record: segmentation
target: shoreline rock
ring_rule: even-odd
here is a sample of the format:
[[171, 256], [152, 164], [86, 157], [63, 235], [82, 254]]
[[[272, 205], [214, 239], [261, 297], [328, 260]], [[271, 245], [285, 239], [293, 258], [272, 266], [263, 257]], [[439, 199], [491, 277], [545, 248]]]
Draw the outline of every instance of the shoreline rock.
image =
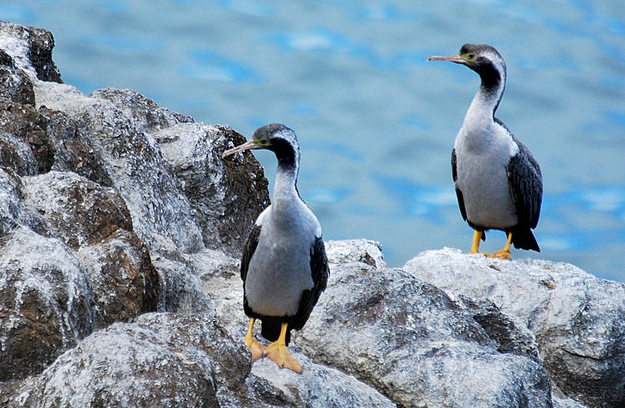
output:
[[244, 139], [228, 126], [195, 123], [190, 117], [165, 109], [134, 91], [106, 88], [87, 95], [64, 83], [52, 60], [53, 36], [46, 31], [0, 21], [0, 339], [0, 407], [140, 406], [223, 407], [412, 407], [548, 407], [569, 408], [625, 406], [625, 285], [595, 278], [569, 264], [527, 260], [507, 262], [463, 254], [452, 249], [422, 252], [401, 268], [386, 268], [380, 244], [366, 239], [326, 242], [331, 268], [330, 282], [304, 330], [293, 334], [292, 352], [305, 371], [299, 376], [262, 359], [252, 365], [242, 339], [248, 324], [241, 307], [242, 289], [238, 270], [241, 245], [255, 218], [270, 201], [262, 168], [250, 153], [224, 163], [220, 152]]

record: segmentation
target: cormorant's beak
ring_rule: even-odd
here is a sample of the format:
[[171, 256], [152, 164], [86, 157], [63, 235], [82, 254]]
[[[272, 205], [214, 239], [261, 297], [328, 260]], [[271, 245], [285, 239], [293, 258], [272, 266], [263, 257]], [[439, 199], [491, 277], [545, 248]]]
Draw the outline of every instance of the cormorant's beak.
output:
[[447, 61], [462, 64], [466, 64], [467, 60], [457, 55], [455, 56], [429, 56], [427, 60], [428, 61]]
[[224, 158], [235, 153], [240, 152], [247, 150], [253, 149], [257, 149], [261, 148], [261, 144], [260, 146], [257, 141], [252, 139], [241, 145], [235, 147], [226, 151], [222, 154], [222, 158]]

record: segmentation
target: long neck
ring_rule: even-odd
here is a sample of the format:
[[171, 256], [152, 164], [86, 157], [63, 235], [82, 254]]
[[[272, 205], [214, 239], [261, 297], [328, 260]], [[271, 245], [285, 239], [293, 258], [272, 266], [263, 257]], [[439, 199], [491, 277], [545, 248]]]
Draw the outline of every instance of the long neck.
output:
[[463, 126], [467, 132], [472, 133], [490, 125], [494, 122], [495, 113], [503, 95], [505, 88], [505, 71], [503, 75], [492, 66], [480, 69], [481, 84], [479, 89], [474, 97], [465, 117]]
[[274, 185], [273, 203], [276, 207], [275, 208], [280, 209], [284, 204], [299, 198], [297, 190], [297, 180], [299, 169], [299, 161], [300, 157], [298, 147], [283, 139], [276, 139], [272, 145], [272, 149], [276, 155], [278, 162], [275, 184]]
[[297, 166], [291, 165], [286, 166], [279, 162], [274, 185], [273, 198], [272, 203], [277, 206], [283, 205], [285, 203], [294, 199], [300, 199], [297, 190], [297, 184], [298, 170]]
[[492, 64], [485, 64], [480, 67], [478, 74], [479, 73], [481, 80], [481, 85], [472, 103], [478, 103], [482, 105], [481, 109], [490, 112], [490, 116], [493, 118], [501, 100], [505, 89], [506, 81], [506, 77], [505, 66], [502, 70], [497, 68]]

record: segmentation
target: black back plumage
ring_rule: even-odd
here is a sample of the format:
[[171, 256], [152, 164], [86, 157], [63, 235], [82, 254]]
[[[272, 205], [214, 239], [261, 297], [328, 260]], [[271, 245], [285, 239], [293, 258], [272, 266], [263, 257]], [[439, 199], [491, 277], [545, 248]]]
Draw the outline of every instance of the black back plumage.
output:
[[540, 251], [539, 246], [531, 230], [537, 226], [540, 215], [543, 188], [542, 183], [542, 176], [540, 168], [536, 160], [525, 146], [513, 136], [513, 138], [519, 147], [519, 151], [516, 155], [512, 157], [507, 167], [508, 178], [512, 197], [517, 211], [518, 223], [511, 231], [513, 234], [513, 243], [516, 248]]

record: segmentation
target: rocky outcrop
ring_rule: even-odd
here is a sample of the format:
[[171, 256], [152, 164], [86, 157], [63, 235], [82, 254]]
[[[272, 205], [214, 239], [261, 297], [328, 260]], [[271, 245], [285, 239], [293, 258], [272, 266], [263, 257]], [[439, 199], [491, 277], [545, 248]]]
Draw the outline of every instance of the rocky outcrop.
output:
[[252, 364], [242, 341], [247, 325], [241, 305], [242, 292], [238, 264], [242, 242], [257, 215], [269, 202], [266, 180], [260, 166], [249, 152], [223, 162], [221, 152], [245, 139], [230, 127], [196, 123], [190, 117], [165, 109], [134, 91], [106, 88], [87, 95], [62, 82], [51, 58], [53, 39], [47, 31], [0, 22], [0, 368], [0, 407], [114, 407], [118, 406], [243, 407], [466, 407], [624, 407], [625, 285], [594, 278], [571, 265], [544, 261], [497, 261], [448, 249], [422, 253], [401, 268], [386, 268], [380, 244], [366, 240], [326, 242], [331, 271], [329, 284], [303, 331], [294, 333], [291, 350], [304, 369], [302, 376], [279, 368], [265, 358]]
[[489, 301], [520, 325], [529, 329], [532, 333], [546, 369], [558, 391], [593, 407], [606, 407], [625, 406], [625, 346], [622, 339], [625, 334], [625, 285], [599, 279], [569, 264], [535, 260], [527, 260], [510, 263], [497, 260], [486, 261], [480, 257], [468, 257], [454, 250], [444, 250], [424, 253], [409, 261], [404, 269], [444, 290], [454, 298], [459, 297]]
[[[205, 241], [217, 247], [233, 242], [223, 220], [241, 218], [233, 229], [239, 229], [258, 214], [268, 199], [266, 188], [250, 196], [259, 198], [234, 213], [224, 212], [201, 222], [206, 228], [204, 234], [182, 187], [183, 180], [175, 175], [150, 132], [192, 122], [191, 118], [165, 110], [136, 92], [106, 89], [88, 96], [61, 82], [51, 57], [53, 42], [50, 32], [2, 22], [0, 26], [1, 74], [12, 80], [2, 83], [0, 106], [0, 254], [2, 265], [0, 341], [2, 345], [2, 380], [23, 378], [40, 372], [66, 350], [73, 348], [84, 337], [115, 322], [127, 322], [146, 312], [177, 310], [211, 312], [213, 303], [200, 289], [200, 283], [188, 257], [206, 250]], [[220, 174], [206, 172], [203, 179], [216, 191], [227, 185], [233, 193], [251, 190], [256, 182], [220, 165]], [[215, 131], [206, 130], [201, 149], [212, 153], [214, 144], [229, 145], [244, 138], [225, 126]], [[246, 169], [263, 179], [261, 167], [249, 157], [245, 159]], [[237, 253], [236, 246], [230, 245], [230, 253]]]

